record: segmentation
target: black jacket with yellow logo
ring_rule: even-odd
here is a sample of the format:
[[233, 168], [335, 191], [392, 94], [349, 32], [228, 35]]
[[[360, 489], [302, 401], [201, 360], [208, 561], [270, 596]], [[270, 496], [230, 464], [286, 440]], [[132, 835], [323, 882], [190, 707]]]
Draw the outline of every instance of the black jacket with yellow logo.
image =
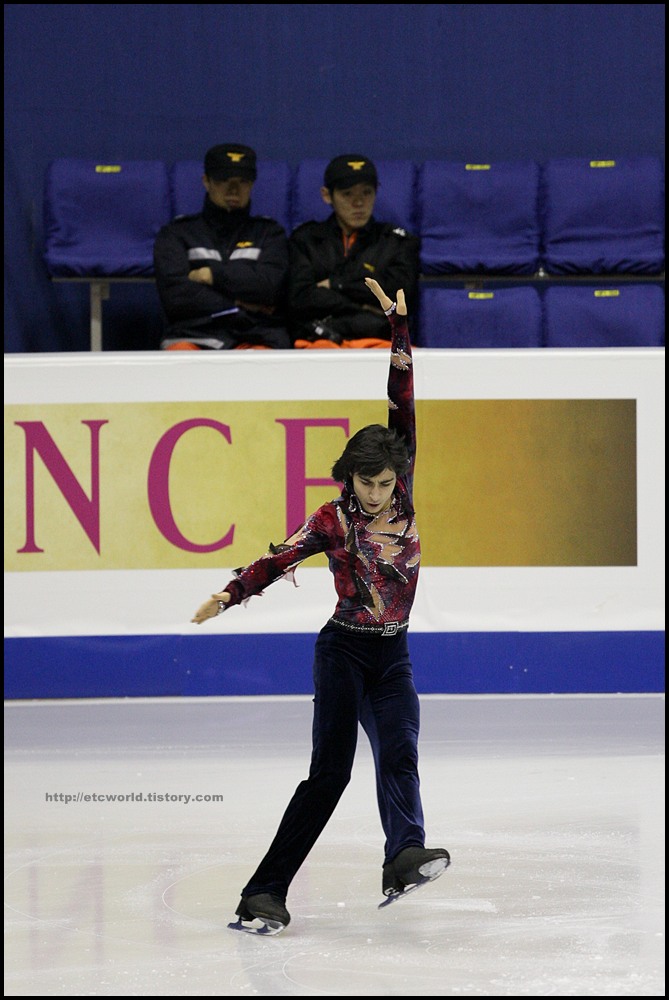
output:
[[[177, 217], [159, 231], [154, 244], [154, 265], [157, 290], [167, 321], [166, 341], [175, 338], [213, 340], [208, 346], [232, 347], [238, 341], [263, 339], [264, 332], [282, 330], [285, 337], [285, 295], [289, 261], [286, 231], [273, 219], [251, 215], [249, 208], [229, 211], [217, 208], [206, 195], [202, 213]], [[188, 279], [189, 271], [201, 267], [212, 268], [213, 286]], [[214, 342], [217, 337], [222, 341], [217, 346]], [[268, 346], [283, 346], [278, 342]]]
[[[363, 281], [365, 277], [374, 277], [392, 298], [400, 287], [404, 289], [410, 317], [416, 314], [418, 283], [420, 269], [419, 238], [392, 224], [375, 221], [373, 217], [365, 227], [357, 231], [355, 241], [345, 250], [343, 234], [333, 213], [327, 220], [320, 222], [306, 222], [294, 230], [289, 240], [290, 266], [288, 295], [290, 332], [293, 340], [303, 338], [312, 340], [319, 336], [329, 339], [353, 340], [363, 338], [390, 339], [390, 328], [376, 298]], [[318, 283], [329, 278], [330, 288], [318, 287]]]

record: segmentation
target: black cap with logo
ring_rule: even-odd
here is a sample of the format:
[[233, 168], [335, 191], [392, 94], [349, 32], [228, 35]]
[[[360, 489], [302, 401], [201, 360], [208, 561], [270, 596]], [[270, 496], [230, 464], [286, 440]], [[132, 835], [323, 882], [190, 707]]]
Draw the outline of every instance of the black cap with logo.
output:
[[207, 176], [216, 181], [237, 177], [249, 180], [255, 180], [257, 176], [256, 159], [256, 153], [252, 148], [239, 144], [219, 144], [208, 150], [204, 159], [204, 171]]
[[358, 183], [368, 183], [378, 188], [378, 179], [376, 169], [371, 160], [359, 154], [338, 155], [327, 165], [324, 176], [324, 185], [330, 190], [335, 188], [342, 189], [349, 188]]

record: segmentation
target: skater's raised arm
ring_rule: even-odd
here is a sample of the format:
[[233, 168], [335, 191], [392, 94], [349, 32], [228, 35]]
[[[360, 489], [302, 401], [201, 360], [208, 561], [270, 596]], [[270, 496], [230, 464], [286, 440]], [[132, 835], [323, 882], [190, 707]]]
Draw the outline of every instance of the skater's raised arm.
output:
[[407, 306], [403, 289], [398, 289], [394, 302], [375, 279], [365, 278], [366, 284], [376, 296], [391, 326], [391, 349], [388, 382], [388, 427], [394, 430], [402, 437], [410, 455], [410, 467], [407, 477], [409, 491], [411, 494], [416, 452], [416, 428], [412, 353], [407, 316]]

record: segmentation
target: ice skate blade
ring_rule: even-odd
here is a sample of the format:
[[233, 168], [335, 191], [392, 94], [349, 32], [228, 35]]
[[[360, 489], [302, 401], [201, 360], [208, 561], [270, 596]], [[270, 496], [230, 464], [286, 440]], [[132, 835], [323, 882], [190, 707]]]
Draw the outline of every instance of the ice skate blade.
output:
[[239, 917], [236, 921], [228, 923], [228, 928], [235, 930], [257, 935], [270, 936], [276, 935], [285, 930], [286, 925], [279, 921], [266, 919], [255, 918], [251, 921], [243, 920]]
[[399, 891], [395, 891], [386, 896], [382, 902], [378, 905], [378, 909], [383, 908], [398, 900], [403, 898], [435, 879], [425, 878], [420, 881], [405, 888]]

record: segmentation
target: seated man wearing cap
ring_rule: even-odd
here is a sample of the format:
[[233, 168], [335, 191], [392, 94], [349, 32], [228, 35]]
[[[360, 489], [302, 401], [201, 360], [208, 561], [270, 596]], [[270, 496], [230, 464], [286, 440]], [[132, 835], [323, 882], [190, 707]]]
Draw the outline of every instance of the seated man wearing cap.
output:
[[321, 195], [325, 203], [332, 206], [332, 214], [324, 221], [309, 221], [296, 228], [290, 237], [289, 314], [291, 336], [295, 347], [388, 347], [389, 323], [363, 279], [372, 277], [385, 288], [404, 288], [410, 315], [415, 311], [419, 274], [419, 238], [392, 224], [376, 220], [373, 215], [378, 179], [375, 165], [363, 155], [338, 155], [326, 167]]
[[256, 175], [256, 153], [246, 145], [222, 144], [213, 147], [205, 154], [203, 183], [206, 192], [201, 213], [177, 217], [159, 231], [154, 244], [154, 264], [157, 290], [168, 324], [161, 349], [195, 349], [292, 348], [285, 321], [285, 295], [289, 260], [286, 231], [273, 219], [251, 215], [251, 192]]

